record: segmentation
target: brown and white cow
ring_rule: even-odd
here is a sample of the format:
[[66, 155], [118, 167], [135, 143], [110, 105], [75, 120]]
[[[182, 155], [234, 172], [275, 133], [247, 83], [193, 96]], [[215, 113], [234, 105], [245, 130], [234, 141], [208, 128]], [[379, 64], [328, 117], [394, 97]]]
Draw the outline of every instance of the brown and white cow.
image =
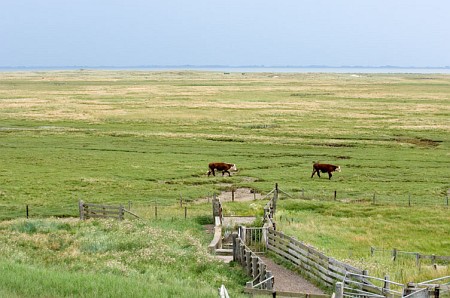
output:
[[229, 170], [236, 171], [237, 171], [236, 165], [234, 164], [225, 163], [221, 162], [211, 162], [213, 163], [209, 163], [208, 168], [209, 166], [209, 170], [207, 173], [209, 177], [211, 173], [215, 176], [215, 170], [222, 171], [222, 175], [223, 177], [225, 173], [228, 173], [230, 177], [231, 175], [229, 171]]
[[328, 164], [314, 163], [313, 166], [313, 171], [311, 177], [312, 179], [314, 175], [316, 172], [318, 176], [320, 179], [320, 172], [324, 173], [328, 173], [329, 178], [330, 180], [332, 176], [332, 172], [336, 171], [338, 172], [342, 171], [341, 170], [340, 166], [339, 166]]

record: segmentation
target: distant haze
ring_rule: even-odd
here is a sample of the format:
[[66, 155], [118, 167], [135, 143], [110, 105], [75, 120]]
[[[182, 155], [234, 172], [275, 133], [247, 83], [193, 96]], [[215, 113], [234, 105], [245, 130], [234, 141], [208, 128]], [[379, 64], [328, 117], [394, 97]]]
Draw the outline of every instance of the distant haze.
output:
[[254, 0], [213, 1], [209, 0], [169, 0], [165, 1], [133, 0], [124, 1], [112, 0], [75, 0], [71, 1], [53, 0], [3, 0], [0, 12], [0, 67], [35, 66], [118, 66], [217, 65], [240, 66], [305, 66], [316, 65], [339, 66], [362, 66], [441, 67], [450, 66], [450, 17], [450, 0], [430, 0], [426, 1], [410, 0], [282, 0], [278, 1]]

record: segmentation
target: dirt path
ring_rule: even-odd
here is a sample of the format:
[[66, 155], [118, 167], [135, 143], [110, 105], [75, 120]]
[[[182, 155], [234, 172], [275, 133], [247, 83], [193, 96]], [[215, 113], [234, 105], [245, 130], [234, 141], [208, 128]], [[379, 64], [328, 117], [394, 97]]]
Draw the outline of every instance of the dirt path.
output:
[[297, 292], [311, 294], [324, 294], [324, 292], [308, 281], [303, 278], [298, 274], [282, 266], [277, 264], [271, 259], [264, 256], [259, 256], [267, 266], [267, 270], [271, 271], [274, 277], [275, 282], [274, 285], [274, 290], [278, 291]]

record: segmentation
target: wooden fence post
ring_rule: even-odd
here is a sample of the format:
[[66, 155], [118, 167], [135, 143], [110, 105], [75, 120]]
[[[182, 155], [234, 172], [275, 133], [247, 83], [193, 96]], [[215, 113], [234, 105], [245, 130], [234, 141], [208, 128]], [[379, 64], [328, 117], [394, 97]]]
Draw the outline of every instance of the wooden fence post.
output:
[[439, 297], [440, 291], [440, 285], [437, 285], [434, 290], [434, 296], [435, 298], [439, 298], [440, 296]]
[[335, 189], [334, 194], [334, 200], [336, 201], [337, 196], [337, 192]]
[[249, 250], [245, 250], [246, 260], [246, 264], [247, 274], [250, 275], [251, 275], [252, 264], [251, 255], [251, 251]]
[[383, 293], [386, 293], [390, 291], [389, 275], [385, 275], [384, 280]]
[[234, 202], [235, 198], [235, 190], [236, 189], [232, 188], [232, 202]]
[[240, 252], [240, 261], [242, 266], [244, 267], [245, 265], [245, 257], [246, 259], [245, 250], [245, 245], [242, 241], [241, 239], [239, 248]]
[[[270, 279], [266, 284], [266, 288], [269, 290], [273, 290], [274, 284], [274, 279]], [[273, 276], [273, 275], [271, 271], [266, 271], [266, 278], [274, 277]]]
[[[259, 271], [260, 275], [259, 282], [263, 282], [266, 278], [267, 273], [266, 270], [266, 264], [262, 263], [260, 264], [259, 265]], [[261, 285], [264, 286], [261, 288], [265, 289], [266, 287], [266, 285], [265, 284]]]
[[237, 251], [238, 243], [238, 236], [235, 232], [230, 236], [232, 236], [233, 250], [233, 260], [235, 263], [238, 259], [237, 253], [238, 249]]
[[254, 256], [251, 257], [252, 269], [252, 278], [255, 279], [258, 275], [258, 257]]
[[343, 298], [344, 288], [343, 283], [341, 282], [336, 282], [335, 287], [335, 298]]
[[157, 219], [157, 206], [155, 206], [155, 219]]
[[185, 207], [185, 211], [184, 214], [186, 220], [187, 218], [187, 207]]
[[276, 212], [276, 206], [278, 198], [278, 183], [276, 183], [275, 186], [274, 196], [272, 200], [272, 208], [273, 206], [272, 216], [274, 216]]
[[26, 205], [26, 217], [28, 220], [29, 216], [29, 207], [30, 206]]
[[84, 205], [83, 207], [84, 202], [81, 200], [79, 200], [79, 208], [80, 216], [80, 220], [84, 220], [85, 219], [84, 216]]
[[119, 220], [123, 220], [124, 218], [124, 209], [123, 205], [120, 205], [119, 208]]
[[244, 245], [248, 244], [247, 243], [246, 234], [246, 228], [245, 226], [241, 226], [241, 238], [243, 241]]

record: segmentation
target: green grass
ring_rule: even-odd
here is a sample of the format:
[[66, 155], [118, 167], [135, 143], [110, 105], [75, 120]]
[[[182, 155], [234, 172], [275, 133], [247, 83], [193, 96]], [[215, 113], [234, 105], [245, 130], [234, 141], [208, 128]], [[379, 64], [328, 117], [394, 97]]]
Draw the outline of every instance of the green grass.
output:
[[[225, 77], [219, 73], [185, 72], [73, 72], [2, 73], [0, 77], [0, 164], [0, 219], [22, 216], [26, 204], [35, 215], [74, 215], [77, 208], [70, 208], [78, 198], [113, 202], [158, 200], [173, 202], [181, 194], [190, 199], [204, 197], [217, 190], [218, 178], [206, 179], [206, 163], [215, 160], [237, 163], [240, 173], [227, 181], [237, 186], [250, 186], [262, 192], [269, 192], [277, 181], [286, 191], [297, 192], [303, 189], [311, 196], [329, 196], [335, 190], [347, 199], [368, 199], [375, 194], [380, 202], [405, 202], [410, 196], [416, 204], [443, 205], [449, 186], [450, 174], [446, 163], [450, 146], [448, 119], [450, 108], [448, 95], [450, 90], [449, 77], [444, 75], [427, 75], [427, 80], [421, 75], [369, 75], [357, 78], [344, 74], [281, 74], [275, 79], [269, 74], [230, 75]], [[341, 165], [343, 172], [335, 175], [331, 182], [324, 179], [309, 179], [312, 162], [317, 160]]]
[[[430, 260], [421, 260], [420, 265], [416, 264], [415, 255], [399, 254], [396, 261], [392, 261], [392, 252], [393, 248], [405, 252], [415, 252], [425, 255], [433, 255], [447, 256], [450, 242], [447, 236], [450, 225], [449, 208], [433, 209], [422, 207], [395, 207], [375, 205], [368, 203], [341, 203], [321, 201], [309, 201], [288, 199], [279, 201], [276, 214], [277, 229], [300, 240], [313, 245], [321, 251], [332, 257], [349, 263], [359, 268], [366, 270], [373, 276], [382, 277], [388, 274], [394, 281], [405, 283], [413, 281], [418, 282], [445, 276], [450, 274], [448, 262], [436, 262], [444, 266], [438, 270], [432, 269]], [[372, 257], [370, 250], [371, 246], [378, 249]]]
[[[369, 251], [369, 245], [447, 255], [450, 248], [445, 240], [450, 228], [446, 206], [450, 177], [449, 163], [450, 151], [450, 76], [434, 74], [363, 74], [357, 77], [346, 74], [240, 73], [192, 72], [66, 71], [62, 72], [0, 72], [0, 220], [25, 218], [25, 206], [29, 205], [30, 217], [77, 217], [79, 200], [126, 205], [131, 200], [134, 212], [153, 221], [156, 207], [163, 222], [187, 222], [183, 229], [190, 230], [190, 221], [197, 216], [210, 216], [210, 205], [196, 205], [193, 201], [232, 187], [249, 187], [265, 194], [277, 184], [296, 199], [321, 200], [303, 210], [304, 206], [294, 204], [279, 212], [297, 224], [303, 231], [286, 228], [288, 233], [306, 235], [307, 227], [301, 222], [309, 217], [316, 227], [330, 227], [331, 233], [312, 230], [306, 240], [343, 258], [350, 257], [348, 252]], [[239, 172], [231, 177], [206, 177], [207, 164], [212, 161], [236, 162]], [[313, 160], [341, 165], [342, 171], [329, 180], [326, 176], [310, 178]], [[260, 214], [259, 203], [233, 203], [223, 207], [226, 214], [240, 215]], [[113, 250], [122, 245], [110, 240], [106, 234], [103, 242], [82, 247], [95, 253]], [[58, 270], [24, 262], [3, 260], [3, 266], [36, 266], [34, 270]], [[17, 227], [16, 233], [26, 235], [42, 228], [35, 222], [29, 226]], [[188, 220], [184, 221], [184, 210], [177, 205], [181, 196], [188, 208]], [[368, 237], [367, 232], [375, 228], [380, 238]], [[35, 259], [51, 258], [38, 251]], [[27, 296], [10, 288], [11, 295]], [[369, 266], [382, 267], [377, 259]], [[47, 226], [50, 233], [59, 227]], [[346, 205], [355, 201], [363, 201], [358, 205]], [[338, 202], [333, 202], [335, 191]], [[107, 271], [98, 274], [116, 274]], [[69, 245], [64, 242], [55, 245]]]
[[21, 297], [121, 297], [125, 296], [142, 297], [156, 296], [161, 297], [214, 297], [222, 283], [235, 295], [239, 296], [246, 277], [238, 267], [231, 267], [220, 262], [206, 252], [208, 237], [197, 222], [172, 220], [147, 223], [140, 221], [127, 221], [121, 222], [106, 220], [81, 222], [73, 219], [38, 219], [5, 221], [0, 224], [2, 247], [0, 251], [0, 286], [3, 295]]

